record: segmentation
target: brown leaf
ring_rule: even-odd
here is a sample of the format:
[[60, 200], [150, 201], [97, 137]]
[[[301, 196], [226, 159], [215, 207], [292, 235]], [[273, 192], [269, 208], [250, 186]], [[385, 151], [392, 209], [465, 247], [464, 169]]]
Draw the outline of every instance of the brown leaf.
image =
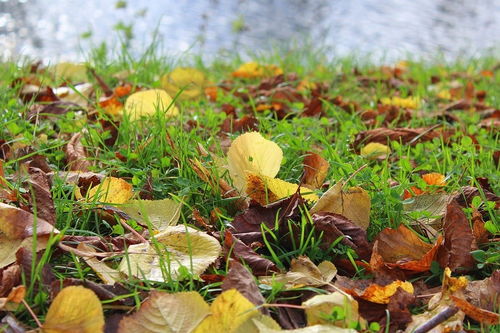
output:
[[[49, 178], [45, 172], [38, 168], [30, 167], [28, 171], [30, 175], [28, 182], [29, 187], [32, 189], [35, 203], [30, 204], [34, 207], [36, 204], [36, 211], [38, 217], [46, 221], [52, 225], [55, 225], [56, 221], [56, 215], [55, 208], [51, 193], [50, 188]], [[33, 212], [35, 208], [32, 208]]]
[[77, 133], [72, 136], [67, 145], [65, 150], [66, 154], [67, 163], [70, 171], [78, 171], [85, 172], [89, 171], [89, 168], [91, 165], [87, 158], [85, 150], [81, 142], [81, 133]]
[[315, 229], [323, 233], [322, 248], [326, 250], [339, 237], [343, 237], [342, 243], [354, 249], [358, 254], [361, 259], [368, 260], [371, 254], [372, 248], [367, 239], [367, 234], [364, 229], [356, 225], [352, 221], [341, 215], [333, 213], [322, 212], [322, 213], [313, 214], [312, 219]]
[[451, 295], [449, 296], [453, 301], [455, 305], [469, 317], [473, 319], [478, 322], [490, 325], [498, 325], [500, 316], [499, 314], [486, 310], [477, 307], [471, 304], [465, 300], [455, 296]]
[[244, 115], [241, 119], [236, 119], [232, 116], [228, 116], [224, 121], [221, 126], [221, 131], [225, 133], [230, 133], [256, 131], [258, 130], [259, 123], [258, 119], [253, 116]]
[[323, 114], [322, 101], [320, 97], [318, 96], [314, 96], [307, 105], [305, 105], [303, 113], [302, 111], [302, 116], [310, 117], [319, 116]]
[[275, 264], [271, 261], [263, 257], [258, 254], [245, 244], [234, 236], [232, 235], [230, 231], [226, 230], [224, 238], [224, 246], [226, 253], [230, 254], [232, 258], [241, 261], [245, 262], [252, 270], [253, 274], [256, 276], [267, 275], [271, 272], [275, 272], [279, 271]]
[[[411, 314], [408, 307], [416, 302], [416, 295], [406, 292], [403, 288], [398, 288], [395, 294], [391, 297], [387, 307], [388, 312], [389, 310], [390, 317], [389, 332], [395, 332], [399, 329], [404, 329], [409, 322], [411, 322]], [[384, 331], [386, 322], [382, 322], [381, 330]]]
[[46, 119], [51, 116], [56, 116], [63, 115], [69, 112], [82, 110], [82, 107], [72, 102], [60, 101], [56, 101], [46, 104], [33, 104], [29, 110], [26, 116], [29, 121], [35, 122], [41, 119]]
[[328, 161], [327, 161], [320, 155], [316, 153], [312, 152], [307, 152], [303, 162], [304, 167], [304, 171], [302, 179], [302, 183], [303, 185], [312, 189], [317, 189], [321, 188], [326, 177], [330, 166]]
[[434, 246], [424, 242], [411, 230], [401, 224], [397, 229], [386, 228], [380, 232], [376, 238], [370, 263], [374, 271], [381, 270], [385, 267], [391, 270], [401, 270], [405, 273], [410, 275], [415, 273], [424, 272], [429, 270], [432, 262], [435, 258], [440, 243], [439, 239]]
[[461, 269], [464, 270], [471, 270], [474, 266], [474, 260], [471, 254], [473, 240], [474, 240], [470, 226], [466, 216], [459, 204], [453, 201], [448, 206], [444, 221], [443, 229], [444, 241], [438, 251], [438, 261], [443, 268], [448, 267], [453, 271]]
[[21, 280], [21, 270], [19, 265], [12, 265], [4, 269], [0, 269], [0, 297], [7, 296], [11, 289], [16, 286], [20, 284]]
[[[231, 289], [236, 289], [246, 298], [254, 304], [258, 306], [265, 303], [265, 299], [261, 294], [252, 274], [239, 262], [231, 259], [231, 266], [229, 271], [221, 286], [223, 291]], [[261, 308], [261, 313], [268, 315], [269, 311], [265, 308]]]
[[[0, 203], [0, 231], [4, 233], [9, 239], [23, 239], [34, 235], [35, 234], [39, 236], [47, 235], [57, 230], [48, 222], [40, 218], [37, 218], [32, 214], [18, 208], [6, 204]], [[33, 227], [36, 220], [36, 231]]]
[[498, 312], [499, 308], [500, 296], [500, 271], [497, 270], [488, 278], [482, 280], [470, 281], [465, 290], [465, 294], [466, 300], [475, 306], [494, 312]]
[[481, 196], [481, 190], [484, 194], [486, 200], [496, 202], [496, 208], [500, 207], [500, 197], [493, 193], [485, 189], [479, 190], [478, 188], [470, 186], [465, 186], [460, 189], [460, 193], [459, 193], [454, 196], [454, 200], [462, 207], [467, 208], [471, 205], [473, 198], [477, 196]]
[[406, 144], [410, 143], [413, 145], [419, 142], [428, 141], [438, 137], [442, 137], [447, 140], [448, 133], [436, 130], [432, 128], [417, 128], [413, 129], [409, 128], [396, 128], [392, 129], [388, 128], [379, 128], [360, 132], [356, 136], [353, 145], [356, 148], [371, 142], [377, 142], [383, 144], [387, 144], [388, 141], [397, 141]]

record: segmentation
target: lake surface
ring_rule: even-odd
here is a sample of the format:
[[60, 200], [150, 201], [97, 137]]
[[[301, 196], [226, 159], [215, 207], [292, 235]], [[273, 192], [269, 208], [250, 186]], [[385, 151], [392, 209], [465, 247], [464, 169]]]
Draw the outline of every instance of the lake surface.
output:
[[359, 56], [371, 55], [375, 59], [393, 60], [410, 56], [429, 58], [439, 53], [448, 58], [477, 56], [485, 53], [498, 55], [500, 48], [500, 0], [242, 0], [167, 0], [127, 1], [125, 8], [117, 8], [117, 0], [0, 0], [0, 50], [2, 58], [26, 55], [47, 61], [74, 60], [84, 59], [89, 47], [103, 42], [116, 46], [127, 30], [134, 35], [129, 42], [133, 54], [140, 54], [151, 41], [155, 29], [165, 51], [174, 55], [184, 52], [200, 53], [209, 58], [225, 52], [266, 50], [273, 46], [285, 49], [297, 44], [324, 45], [331, 47], [331, 57], [349, 54]]

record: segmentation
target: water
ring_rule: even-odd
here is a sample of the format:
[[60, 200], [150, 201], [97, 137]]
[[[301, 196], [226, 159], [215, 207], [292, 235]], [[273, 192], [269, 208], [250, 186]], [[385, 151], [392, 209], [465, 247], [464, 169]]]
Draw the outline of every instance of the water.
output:
[[265, 50], [272, 46], [290, 47], [292, 41], [300, 43], [306, 41], [313, 44], [333, 46], [332, 56], [354, 54], [358, 56], [371, 55], [376, 59], [383, 56], [387, 59], [414, 57], [434, 57], [438, 52], [449, 58], [477, 56], [485, 53], [498, 55], [500, 48], [500, 0], [214, 0], [167, 0], [127, 1], [126, 8], [116, 9], [116, 0], [0, 0], [0, 50], [2, 58], [7, 58], [26, 55], [47, 61], [72, 60], [82, 60], [89, 48], [103, 42], [117, 46], [120, 34], [116, 32], [116, 26], [121, 22], [123, 26], [131, 25], [133, 34], [129, 44], [133, 53], [140, 54], [152, 39], [153, 31], [157, 29], [165, 51], [175, 55], [187, 50], [210, 57], [221, 53], [246, 50], [255, 51]]

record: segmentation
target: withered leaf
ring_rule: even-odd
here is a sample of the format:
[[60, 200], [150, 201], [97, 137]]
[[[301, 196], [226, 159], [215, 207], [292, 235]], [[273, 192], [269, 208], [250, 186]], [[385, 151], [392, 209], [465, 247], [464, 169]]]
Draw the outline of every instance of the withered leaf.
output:
[[50, 223], [40, 218], [37, 218], [32, 214], [21, 209], [6, 204], [0, 203], [0, 231], [4, 233], [9, 239], [23, 239], [35, 235], [35, 234], [39, 236], [46, 235], [58, 231]]
[[30, 177], [28, 181], [28, 184], [33, 191], [34, 201], [35, 199], [35, 204], [31, 203], [34, 207], [36, 203], [36, 208], [37, 216], [42, 219], [48, 222], [52, 225], [55, 225], [56, 221], [56, 215], [55, 208], [51, 193], [50, 188], [49, 178], [45, 172], [38, 168], [30, 167], [28, 170]]
[[67, 163], [70, 171], [76, 171], [85, 172], [89, 171], [89, 168], [91, 165], [90, 161], [88, 161], [85, 149], [81, 141], [81, 137], [82, 137], [81, 133], [75, 133], [71, 138], [65, 148]]
[[304, 171], [302, 179], [302, 183], [303, 185], [312, 189], [317, 189], [321, 188], [326, 177], [329, 169], [329, 162], [324, 159], [321, 155], [313, 152], [307, 152], [303, 162], [304, 167]]
[[413, 129], [409, 128], [377, 128], [371, 130], [363, 131], [357, 134], [353, 144], [356, 148], [371, 142], [377, 142], [383, 144], [387, 144], [388, 141], [396, 141], [401, 142], [404, 144], [410, 143], [415, 144], [418, 142], [429, 141], [438, 137], [448, 138], [448, 133], [429, 128], [417, 128]]

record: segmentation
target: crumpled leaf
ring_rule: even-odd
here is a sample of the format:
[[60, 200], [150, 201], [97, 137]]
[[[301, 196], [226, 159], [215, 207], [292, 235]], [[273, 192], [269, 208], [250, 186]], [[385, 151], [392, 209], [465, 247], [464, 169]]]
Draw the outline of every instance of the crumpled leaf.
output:
[[171, 72], [165, 75], [160, 79], [162, 86], [170, 96], [176, 96], [180, 100], [195, 99], [203, 95], [205, 86], [207, 83], [204, 73], [194, 68], [184, 67], [178, 67]]
[[31, 193], [30, 204], [32, 208], [36, 206], [36, 210], [38, 218], [42, 219], [55, 226], [56, 221], [56, 213], [51, 191], [50, 181], [48, 175], [40, 169], [36, 167], [28, 167], [29, 178], [26, 182], [26, 184], [30, 189]]
[[206, 316], [210, 314], [209, 306], [198, 293], [192, 291], [188, 292], [170, 293], [153, 291], [137, 312], [130, 316], [124, 318], [120, 321], [119, 326], [118, 333], [161, 333], [165, 332], [186, 333], [192, 332]]
[[154, 281], [164, 282], [168, 277], [163, 276], [160, 264], [163, 264], [165, 270], [172, 280], [177, 280], [187, 277], [180, 274], [179, 269], [183, 267], [193, 274], [198, 275], [204, 272], [206, 268], [218, 258], [221, 252], [221, 247], [218, 241], [205, 233], [183, 225], [167, 227], [154, 237], [159, 247], [159, 252], [157, 252], [155, 246], [149, 243], [144, 243], [128, 246], [128, 255], [122, 259], [118, 269], [126, 274], [129, 274], [139, 278], [143, 278]]
[[327, 161], [320, 155], [316, 153], [312, 152], [308, 152], [305, 157], [303, 162], [304, 168], [304, 172], [302, 180], [302, 184], [307, 187], [311, 189], [317, 189], [321, 188], [326, 177], [330, 166], [328, 161]]
[[418, 213], [427, 212], [429, 216], [421, 216], [415, 219], [411, 219], [410, 223], [414, 225], [427, 225], [439, 230], [442, 228], [442, 219], [446, 212], [446, 208], [451, 199], [451, 196], [445, 193], [436, 193], [434, 194], [424, 194], [418, 195], [409, 200], [405, 200], [403, 203], [403, 210], [407, 213]]
[[496, 270], [490, 277], [485, 279], [481, 280], [470, 281], [466, 287], [464, 292], [467, 300], [468, 301], [475, 306], [491, 311], [496, 312], [500, 311], [500, 271]]
[[469, 270], [473, 268], [475, 262], [471, 254], [474, 237], [468, 219], [460, 206], [453, 200], [447, 207], [446, 215], [445, 215], [443, 227], [444, 241], [440, 247], [437, 255], [439, 264], [443, 267], [449, 267], [452, 271], [463, 270]]
[[7, 296], [8, 297], [0, 297], [0, 311], [13, 311], [17, 308], [17, 304], [22, 303], [20, 302], [24, 299], [26, 292], [26, 287], [22, 285], [12, 288], [11, 290]]
[[455, 296], [451, 295], [449, 296], [453, 301], [455, 305], [469, 317], [473, 319], [478, 322], [490, 325], [498, 325], [499, 323], [500, 315], [496, 313], [483, 309], [477, 307], [473, 305], [465, 300]]
[[370, 262], [372, 269], [376, 271], [382, 269], [384, 266], [390, 269], [399, 269], [411, 274], [428, 271], [432, 263], [435, 259], [441, 240], [440, 238], [434, 245], [425, 243], [412, 231], [402, 224], [396, 229], [386, 228], [379, 233], [374, 244], [372, 256]]
[[153, 228], [160, 231], [166, 228], [166, 227], [176, 225], [180, 217], [180, 215], [182, 204], [171, 199], [165, 199], [161, 200], [129, 200], [118, 208], [141, 224], [146, 226], [150, 222]]
[[285, 288], [289, 289], [302, 286], [321, 286], [330, 283], [337, 273], [337, 270], [334, 264], [328, 261], [323, 261], [317, 267], [307, 256], [300, 256], [296, 259], [292, 259], [289, 271], [285, 274], [276, 274], [272, 276], [265, 276], [259, 277], [259, 282], [270, 285], [277, 283], [283, 284]]
[[365, 287], [363, 291], [356, 288], [350, 289], [344, 289], [344, 291], [354, 296], [359, 297], [363, 299], [373, 303], [384, 304], [388, 304], [392, 296], [397, 292], [398, 288], [400, 288], [409, 293], [412, 294], [414, 293], [414, 289], [412, 283], [408, 281], [402, 281], [398, 280], [384, 286], [374, 283], [370, 284], [366, 289]]
[[132, 121], [134, 121], [144, 116], [151, 116], [155, 114], [157, 110], [163, 113], [168, 117], [179, 115], [179, 110], [173, 103], [173, 99], [163, 89], [151, 89], [136, 92], [130, 95], [125, 102], [124, 110], [129, 116]]
[[231, 333], [236, 331], [243, 323], [252, 318], [259, 316], [260, 312], [256, 309], [254, 304], [253, 304], [243, 296], [235, 289], [230, 289], [222, 293], [215, 299], [210, 307], [210, 315], [203, 320], [193, 332], [194, 333], [203, 333], [226, 332]]
[[243, 64], [235, 71], [232, 74], [233, 77], [244, 78], [256, 78], [265, 76], [269, 76], [278, 75], [283, 73], [282, 69], [274, 65], [261, 65], [256, 62], [248, 62]]
[[275, 143], [262, 137], [261, 133], [255, 132], [249, 132], [241, 135], [232, 142], [227, 154], [227, 165], [230, 176], [236, 189], [241, 193], [245, 193], [247, 172], [248, 172], [271, 178], [275, 177], [280, 169], [283, 153], [280, 147]]
[[[337, 291], [330, 294], [324, 295], [317, 295], [302, 303], [305, 309], [308, 325], [310, 326], [319, 324], [324, 325], [326, 324], [344, 328], [350, 322], [360, 322], [363, 327], [364, 325], [364, 319], [358, 314], [358, 302], [351, 296]], [[339, 307], [343, 309], [345, 314], [345, 319], [332, 322], [324, 317], [331, 314], [334, 307]]]
[[381, 159], [385, 159], [391, 152], [391, 150], [387, 145], [376, 142], [371, 142], [366, 145], [360, 150], [360, 155], [368, 159], [374, 160]]
[[[1, 203], [0, 204], [0, 232], [4, 234], [8, 238], [13, 240], [16, 239], [24, 239], [35, 234], [39, 236], [47, 235], [59, 232], [51, 224], [41, 218], [37, 218], [32, 214], [16, 207]], [[36, 224], [36, 230], [35, 227], [35, 222]]]
[[[247, 177], [246, 192], [248, 196], [263, 206], [268, 204], [291, 196], [299, 190], [299, 185], [291, 183], [278, 179], [250, 173], [247, 173]], [[305, 200], [314, 202], [318, 200], [317, 194], [311, 192], [311, 190], [305, 187], [300, 187], [300, 193]]]
[[66, 154], [67, 164], [70, 171], [76, 171], [85, 172], [89, 171], [91, 164], [87, 159], [86, 153], [84, 148], [81, 142], [81, 138], [82, 134], [81, 133], [77, 133], [72, 136], [67, 145], [65, 150]]
[[105, 177], [101, 183], [91, 188], [87, 192], [87, 196], [86, 201], [91, 202], [99, 202], [111, 204], [122, 204], [128, 201], [133, 195], [132, 189], [132, 185], [120, 178], [112, 177]]
[[80, 286], [71, 286], [63, 289], [55, 298], [48, 310], [42, 332], [49, 333], [77, 332], [88, 333], [103, 332], [104, 326], [104, 318], [102, 306], [98, 298], [95, 293], [88, 289]]
[[343, 182], [339, 182], [328, 189], [310, 210], [311, 214], [322, 212], [327, 212], [339, 214], [344, 216], [362, 228], [366, 230], [369, 224], [371, 203], [370, 197], [366, 191], [359, 187], [352, 187], [345, 191], [341, 190], [344, 184]]

